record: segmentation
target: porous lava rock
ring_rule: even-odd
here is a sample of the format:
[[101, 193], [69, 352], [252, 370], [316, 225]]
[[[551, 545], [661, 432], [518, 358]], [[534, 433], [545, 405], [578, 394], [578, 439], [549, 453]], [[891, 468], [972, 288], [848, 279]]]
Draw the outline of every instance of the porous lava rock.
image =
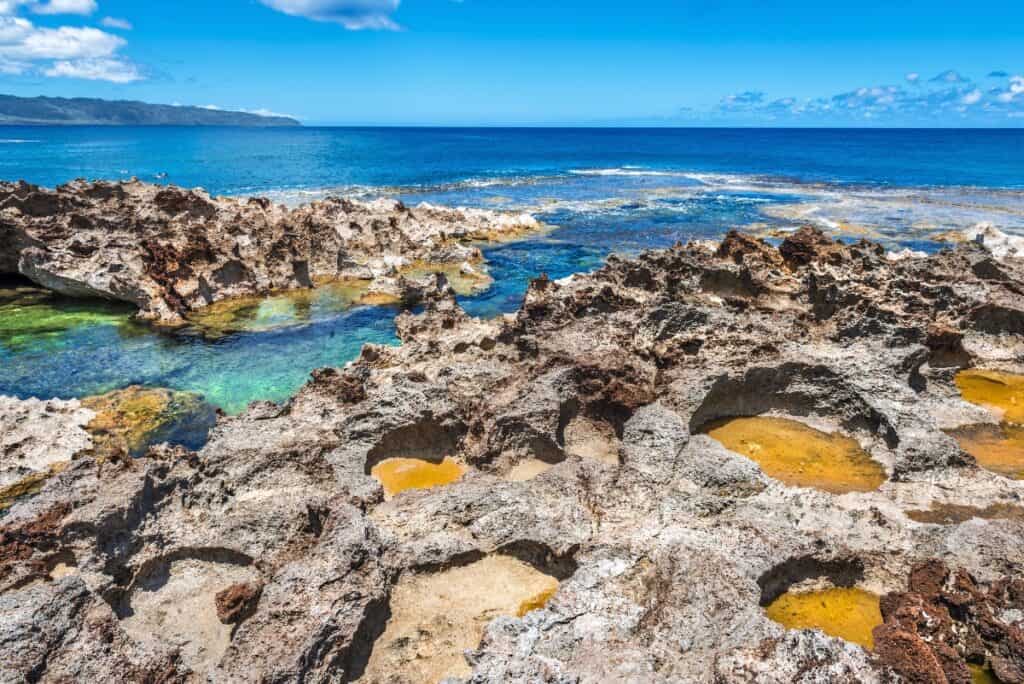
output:
[[296, 288], [309, 288], [326, 280], [360, 280], [380, 298], [400, 299], [411, 285], [400, 286], [398, 279], [406, 269], [429, 272], [433, 267], [459, 269], [476, 280], [486, 280], [481, 252], [471, 241], [508, 239], [541, 228], [532, 216], [473, 209], [451, 209], [424, 204], [411, 208], [391, 199], [362, 202], [332, 197], [291, 209], [262, 198], [211, 197], [206, 191], [138, 182], [89, 182], [78, 180], [51, 190], [24, 183], [0, 183], [0, 274], [19, 274], [52, 291], [75, 297], [95, 297], [128, 302], [138, 307], [140, 317], [167, 326], [181, 325], [188, 313], [225, 299]]
[[[968, 653], [982, 653], [1001, 677], [1018, 671], [1019, 572], [1024, 565], [1024, 520], [1012, 516], [938, 524], [906, 514], [945, 505], [981, 510], [1021, 501], [1024, 484], [979, 468], [946, 431], [998, 418], [960, 398], [953, 377], [965, 366], [1024, 372], [1024, 334], [1015, 324], [1024, 278], [1021, 264], [970, 242], [930, 257], [893, 260], [872, 243], [841, 244], [804, 230], [784, 250], [735, 234], [719, 247], [696, 244], [611, 259], [595, 273], [532, 283], [518, 313], [487, 320], [471, 317], [447, 294], [397, 318], [401, 347], [369, 346], [344, 369], [321, 371], [289, 402], [255, 404], [239, 416], [220, 418], [208, 444], [198, 452], [153, 448], [131, 467], [80, 460], [7, 513], [0, 568], [0, 679], [175, 681], [385, 681], [388, 673], [375, 672], [399, 582], [474, 564], [495, 555], [510, 556], [560, 581], [552, 600], [531, 613], [488, 615], [480, 644], [463, 654], [471, 682], [892, 682], [899, 671], [961, 678]], [[705, 434], [705, 426], [734, 416], [782, 416], [850, 436], [885, 470], [886, 482], [874, 490], [841, 494], [784, 485]], [[878, 654], [814, 630], [788, 631], [766, 617], [764, 608], [784, 592], [825, 585], [854, 586], [888, 598]], [[467, 473], [455, 484], [386, 497], [371, 469], [394, 457], [460, 461]], [[232, 617], [236, 584], [263, 588], [242, 621], [225, 626], [217, 614]], [[979, 638], [938, 643], [947, 616]], [[988, 259], [1003, 277], [981, 277], [972, 266]], [[915, 571], [935, 558], [956, 573]], [[920, 621], [924, 605], [945, 607], [932, 623]], [[446, 639], [434, 632], [415, 642], [433, 650]], [[416, 644], [402, 642], [399, 655], [414, 659]]]
[[1002, 682], [1023, 682], [1024, 675], [1024, 577], [1008, 576], [982, 584], [964, 569], [950, 570], [941, 560], [933, 559], [917, 565], [911, 569], [905, 591], [891, 593], [883, 597], [881, 605], [885, 625], [875, 630], [876, 650], [880, 659], [909, 681], [925, 684], [970, 684], [971, 676], [968, 664], [988, 668]]

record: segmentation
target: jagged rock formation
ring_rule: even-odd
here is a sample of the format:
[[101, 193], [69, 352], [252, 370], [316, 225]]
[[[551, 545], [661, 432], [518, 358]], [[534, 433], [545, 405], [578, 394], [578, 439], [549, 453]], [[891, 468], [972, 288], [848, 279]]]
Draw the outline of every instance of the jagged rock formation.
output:
[[410, 208], [390, 199], [366, 203], [340, 199], [319, 201], [291, 210], [264, 199], [214, 198], [202, 191], [132, 182], [120, 183], [76, 181], [52, 191], [23, 183], [0, 183], [0, 273], [20, 274], [49, 289], [75, 297], [98, 297], [136, 304], [142, 318], [164, 325], [180, 325], [188, 313], [220, 300], [284, 289], [313, 287], [318, 281], [343, 279], [363, 282], [369, 292], [398, 301], [406, 286], [399, 282], [403, 272], [445, 267], [472, 280], [487, 282], [481, 253], [470, 241], [509, 238], [541, 227], [532, 217], [471, 209], [449, 209], [426, 205]]
[[889, 594], [882, 600], [882, 612], [887, 624], [876, 629], [876, 651], [893, 665], [894, 669], [909, 682], [946, 682], [970, 684], [972, 677], [969, 663], [988, 670], [1001, 682], [1024, 682], [1024, 577], [1019, 575], [999, 579], [983, 587], [965, 570], [950, 571], [941, 561], [933, 560], [914, 567], [909, 574], [906, 590]]
[[[417, 579], [498, 556], [511, 556], [561, 583], [550, 603], [533, 613], [480, 616], [483, 640], [466, 654], [470, 682], [891, 682], [905, 663], [895, 648], [872, 653], [817, 631], [785, 631], [762, 610], [785, 591], [808, 584], [854, 585], [878, 594], [906, 591], [909, 571], [932, 558], [962, 569], [980, 584], [1022, 575], [1024, 524], [1020, 516], [935, 525], [906, 516], [941, 504], [983, 509], [1020, 505], [1024, 484], [981, 469], [944, 430], [998, 419], [961, 399], [952, 379], [965, 366], [1024, 371], [1024, 267], [971, 243], [930, 258], [888, 259], [877, 244], [839, 245], [808, 229], [788, 238], [779, 248], [733, 233], [714, 250], [699, 244], [610, 261], [595, 274], [533, 283], [518, 314], [488, 321], [468, 317], [449, 296], [434, 299], [423, 314], [399, 316], [400, 348], [370, 346], [347, 368], [323, 370], [287, 405], [257, 404], [240, 416], [221, 419], [208, 445], [196, 454], [160, 447], [141, 459], [99, 469], [83, 458], [9, 512], [0, 539], [0, 676], [3, 680], [250, 681], [404, 681], [406, 668], [437, 656], [445, 621], [402, 617], [427, 626], [422, 637], [387, 640], [392, 593], [432, 585]], [[878, 490], [840, 495], [783, 485], [703, 433], [704, 426], [722, 418], [765, 414], [785, 416], [852, 436], [885, 470], [887, 480]], [[386, 500], [372, 467], [396, 455], [436, 462], [453, 455], [469, 468], [460, 483], [404, 493]], [[885, 612], [905, 630], [903, 600]], [[1013, 608], [998, 618], [1019, 631], [1022, 618]]]

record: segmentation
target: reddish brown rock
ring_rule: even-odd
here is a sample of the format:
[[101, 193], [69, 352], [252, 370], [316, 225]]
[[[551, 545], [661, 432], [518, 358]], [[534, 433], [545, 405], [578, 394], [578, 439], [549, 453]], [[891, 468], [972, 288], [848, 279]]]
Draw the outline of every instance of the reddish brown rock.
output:
[[254, 612], [262, 591], [262, 585], [247, 583], [242, 583], [233, 585], [218, 593], [215, 598], [218, 618], [223, 624], [235, 624], [241, 622]]
[[952, 572], [940, 560], [929, 560], [913, 567], [908, 578], [908, 592], [890, 593], [882, 598], [881, 608], [885, 624], [875, 630], [876, 653], [883, 664], [898, 672], [909, 681], [960, 684], [970, 684], [971, 678], [967, 663], [988, 664], [1002, 682], [1024, 682], [1024, 635], [1019, 625], [1008, 621], [1006, 611], [1019, 605], [1021, 582], [1016, 578], [1008, 578], [984, 587], [962, 568]]
[[796, 267], [805, 266], [813, 262], [839, 263], [844, 260], [844, 250], [842, 245], [830, 239], [819, 229], [805, 226], [785, 239], [779, 248], [779, 252], [788, 265]]

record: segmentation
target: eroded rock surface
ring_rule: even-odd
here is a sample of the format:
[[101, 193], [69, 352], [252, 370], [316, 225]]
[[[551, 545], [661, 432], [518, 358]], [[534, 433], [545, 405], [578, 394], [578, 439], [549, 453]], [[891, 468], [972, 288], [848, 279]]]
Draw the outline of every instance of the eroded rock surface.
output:
[[989, 672], [1000, 682], [1024, 682], [1024, 578], [1019, 573], [984, 584], [979, 583], [967, 570], [950, 571], [941, 561], [933, 560], [914, 567], [909, 574], [905, 590], [889, 594], [882, 599], [881, 608], [886, 624], [875, 629], [878, 655], [907, 681], [940, 684], [947, 682], [969, 684], [972, 680], [970, 666]]
[[56, 464], [71, 460], [74, 455], [91, 447], [92, 438], [85, 428], [96, 415], [76, 400], [68, 401], [56, 400], [42, 401], [34, 399], [22, 400], [0, 395], [0, 488], [8, 487], [30, 475], [44, 471]]
[[[370, 346], [346, 369], [322, 371], [287, 405], [257, 404], [238, 417], [223, 418], [200, 453], [160, 447], [133, 464], [78, 462], [8, 513], [0, 542], [0, 664], [3, 679], [173, 681], [376, 681], [387, 662], [393, 682], [418, 681], [417, 647], [430, 657], [429, 678], [448, 674], [473, 682], [891, 682], [901, 663], [820, 631], [783, 629], [764, 610], [785, 593], [845, 587], [884, 596], [906, 591], [910, 570], [934, 559], [965, 572], [977, 588], [1020, 576], [1024, 565], [1024, 520], [1015, 515], [972, 515], [972, 511], [1011, 511], [1024, 498], [1024, 484], [980, 468], [947, 431], [1000, 418], [961, 397], [954, 376], [968, 366], [1010, 373], [1024, 372], [1024, 268], [970, 243], [929, 258], [891, 259], [875, 244], [841, 245], [805, 229], [778, 248], [732, 233], [715, 250], [697, 244], [610, 261], [594, 274], [533, 282], [518, 314], [488, 321], [471, 318], [448, 296], [429, 302], [423, 314], [398, 317], [401, 348]], [[820, 432], [845, 435], [885, 471], [881, 485], [841, 494], [784, 484], [704, 432], [718, 420], [759, 415], [799, 421]], [[497, 592], [474, 583], [474, 565], [493, 557], [512, 558], [527, 575], [558, 579], [558, 591], [521, 616], [503, 608], [481, 623], [482, 639], [472, 646], [427, 610], [409, 617], [404, 590], [428, 591], [437, 577], [463, 577], [467, 596]], [[459, 482], [386, 496], [372, 469], [393, 457], [441, 463], [448, 456], [467, 466]], [[1007, 629], [1021, 620], [1008, 602], [996, 617]], [[955, 509], [957, 516], [920, 514]]]
[[37, 492], [48, 478], [66, 468], [75, 457], [87, 456], [101, 464], [114, 460], [131, 458], [144, 454], [149, 446], [167, 441], [197, 446], [203, 443], [216, 421], [216, 411], [196, 394], [163, 389], [135, 386], [79, 400], [58, 400], [18, 399], [0, 395], [0, 511], [7, 510], [16, 500]]
[[22, 400], [0, 395], [0, 513], [4, 512], [18, 500], [39, 490], [48, 477], [57, 472], [79, 453], [93, 447], [93, 438], [86, 428], [96, 415], [76, 400], [68, 401], [57, 400], [41, 401], [36, 399]]
[[412, 208], [388, 199], [365, 203], [333, 198], [290, 209], [261, 198], [239, 199], [215, 198], [202, 191], [132, 182], [119, 183], [75, 181], [52, 191], [24, 183], [0, 183], [0, 273], [18, 273], [51, 290], [74, 297], [96, 297], [128, 302], [138, 307], [141, 318], [168, 325], [181, 325], [188, 313], [225, 299], [295, 288], [309, 288], [328, 279], [351, 281], [366, 289], [368, 301], [399, 301], [409, 289], [424, 288], [401, 281], [405, 272], [414, 283], [439, 269], [472, 284], [488, 282], [481, 252], [468, 241], [507, 239], [541, 227], [533, 217], [472, 209], [448, 209], [425, 204]]

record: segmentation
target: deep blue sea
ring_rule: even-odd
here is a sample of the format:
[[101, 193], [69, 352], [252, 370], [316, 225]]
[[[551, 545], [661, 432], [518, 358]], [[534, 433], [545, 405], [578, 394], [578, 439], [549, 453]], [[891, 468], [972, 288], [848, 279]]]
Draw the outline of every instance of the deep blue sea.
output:
[[[292, 205], [330, 194], [367, 198], [391, 195], [409, 203], [427, 202], [529, 212], [555, 228], [535, 239], [483, 248], [497, 283], [488, 292], [462, 300], [468, 311], [485, 317], [516, 310], [528, 280], [543, 272], [555, 278], [597, 267], [609, 253], [668, 246], [680, 240], [715, 239], [734, 226], [772, 239], [803, 224], [816, 225], [843, 239], [875, 238], [893, 249], [935, 250], [934, 236], [988, 222], [1007, 232], [1024, 234], [1024, 130], [545, 129], [386, 129], [54, 128], [0, 127], [0, 178], [53, 186], [77, 177], [142, 180], [205, 188], [214, 194], [261, 195]], [[129, 310], [108, 304], [22, 296], [0, 291], [0, 395], [80, 397], [136, 383], [195, 391], [231, 413], [258, 399], [281, 401], [292, 395], [318, 366], [341, 365], [355, 357], [364, 342], [394, 343], [393, 309], [334, 307], [328, 295], [314, 307], [296, 307], [286, 298], [269, 299], [260, 313], [284, 324], [212, 339], [193, 330], [163, 335], [131, 322]]]

